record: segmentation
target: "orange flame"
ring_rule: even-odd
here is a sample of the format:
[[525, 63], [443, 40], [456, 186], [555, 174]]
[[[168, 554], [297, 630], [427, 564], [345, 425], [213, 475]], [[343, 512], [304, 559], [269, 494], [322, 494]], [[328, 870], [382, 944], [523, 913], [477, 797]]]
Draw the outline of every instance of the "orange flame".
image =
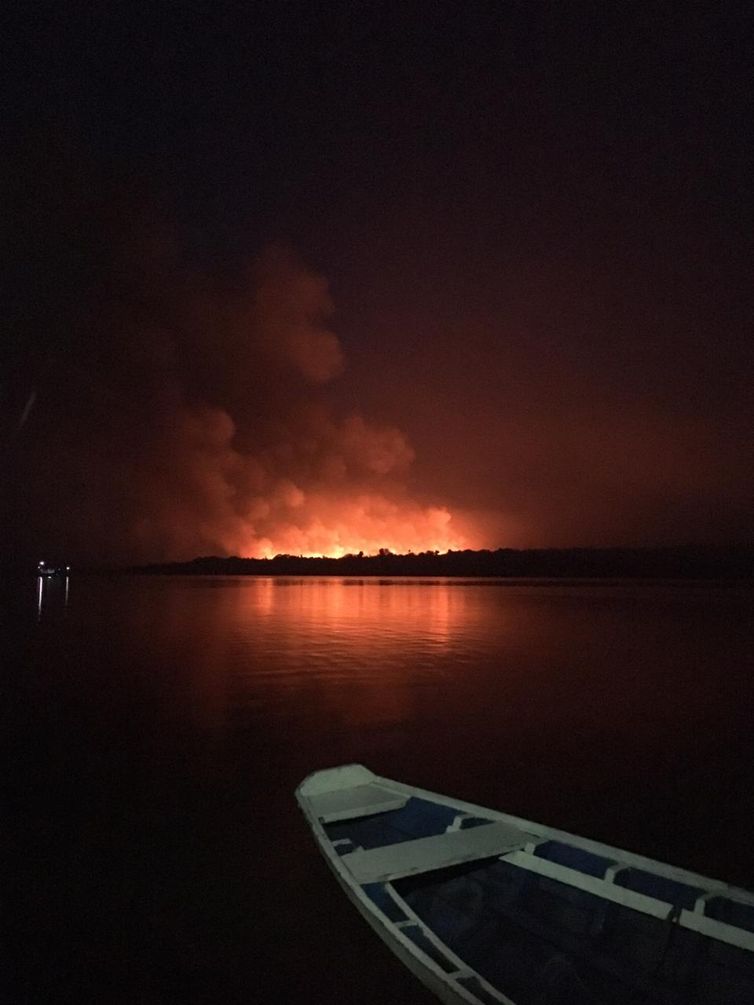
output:
[[295, 520], [278, 525], [266, 535], [252, 534], [243, 543], [240, 552], [244, 557], [270, 558], [282, 553], [310, 557], [341, 557], [347, 554], [377, 554], [382, 548], [397, 553], [458, 550], [469, 546], [465, 536], [453, 526], [452, 514], [445, 506], [422, 507], [411, 501], [394, 501], [379, 495], [361, 495], [346, 500], [310, 499], [295, 516]]

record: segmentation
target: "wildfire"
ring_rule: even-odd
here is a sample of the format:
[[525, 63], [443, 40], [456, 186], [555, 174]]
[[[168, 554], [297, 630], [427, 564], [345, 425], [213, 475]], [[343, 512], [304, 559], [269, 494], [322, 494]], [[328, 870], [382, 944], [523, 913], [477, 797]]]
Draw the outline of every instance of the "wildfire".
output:
[[290, 554], [308, 557], [341, 557], [347, 554], [377, 554], [382, 548], [397, 553], [458, 550], [469, 546], [465, 536], [453, 526], [452, 515], [446, 507], [421, 507], [412, 502], [395, 502], [379, 496], [370, 495], [348, 500], [313, 500], [303, 512], [296, 513], [296, 521], [281, 523], [268, 535], [248, 537], [239, 551], [244, 557], [271, 558], [279, 554]]

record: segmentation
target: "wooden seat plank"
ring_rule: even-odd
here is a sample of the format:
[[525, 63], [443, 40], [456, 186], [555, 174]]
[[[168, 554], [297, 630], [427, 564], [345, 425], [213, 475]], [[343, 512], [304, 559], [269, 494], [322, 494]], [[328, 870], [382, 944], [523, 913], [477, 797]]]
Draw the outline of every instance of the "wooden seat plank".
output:
[[319, 793], [311, 798], [311, 805], [317, 817], [326, 823], [346, 820], [397, 809], [405, 805], [409, 797], [376, 784], [367, 784], [348, 788]]
[[368, 850], [358, 849], [343, 856], [341, 860], [360, 884], [384, 881], [435, 870], [467, 861], [500, 855], [522, 847], [534, 839], [532, 835], [504, 822], [495, 822], [464, 830], [459, 830]]

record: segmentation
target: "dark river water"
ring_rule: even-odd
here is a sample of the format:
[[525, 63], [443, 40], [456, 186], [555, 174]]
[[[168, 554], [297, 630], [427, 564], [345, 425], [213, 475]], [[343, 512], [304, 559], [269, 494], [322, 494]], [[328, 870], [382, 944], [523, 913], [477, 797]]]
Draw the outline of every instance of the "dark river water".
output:
[[593, 837], [753, 888], [754, 604], [751, 589], [715, 585], [238, 578], [75, 578], [4, 585], [2, 686], [2, 1003], [155, 1003], [344, 1002], [434, 1002], [372, 933], [340, 891], [316, 849], [294, 799], [293, 788], [312, 769], [358, 760], [381, 774]]

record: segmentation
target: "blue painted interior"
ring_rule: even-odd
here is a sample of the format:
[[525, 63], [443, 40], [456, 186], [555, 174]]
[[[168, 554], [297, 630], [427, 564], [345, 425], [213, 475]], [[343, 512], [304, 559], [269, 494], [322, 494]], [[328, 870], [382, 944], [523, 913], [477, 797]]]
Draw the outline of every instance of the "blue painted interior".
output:
[[326, 832], [332, 841], [347, 837], [355, 844], [367, 849], [375, 848], [419, 838], [443, 833], [456, 817], [457, 811], [451, 808], [416, 797], [411, 797], [402, 808], [369, 816], [325, 825]]
[[548, 841], [537, 846], [535, 852], [537, 856], [595, 877], [602, 878], [608, 868], [612, 863], [611, 859], [591, 853], [580, 848], [557, 841]]
[[750, 932], [754, 932], [754, 906], [732, 901], [722, 897], [716, 897], [707, 903], [705, 912], [707, 916], [728, 924], [734, 925]]
[[692, 910], [698, 897], [702, 895], [703, 890], [639, 869], [632, 868], [618, 874], [615, 879], [615, 884], [630, 890], [646, 895], [673, 905]]
[[366, 884], [361, 887], [364, 892], [370, 899], [392, 922], [397, 923], [406, 920], [407, 916], [396, 901], [391, 897], [386, 888], [385, 884], [379, 883]]
[[441, 952], [428, 938], [422, 929], [417, 925], [408, 925], [401, 929], [402, 933], [407, 937], [439, 966], [447, 973], [451, 973], [457, 970], [457, 965]]
[[475, 995], [476, 998], [485, 1005], [500, 1005], [499, 999], [490, 994], [482, 985], [480, 980], [475, 976], [461, 978], [457, 981], [460, 985]]

